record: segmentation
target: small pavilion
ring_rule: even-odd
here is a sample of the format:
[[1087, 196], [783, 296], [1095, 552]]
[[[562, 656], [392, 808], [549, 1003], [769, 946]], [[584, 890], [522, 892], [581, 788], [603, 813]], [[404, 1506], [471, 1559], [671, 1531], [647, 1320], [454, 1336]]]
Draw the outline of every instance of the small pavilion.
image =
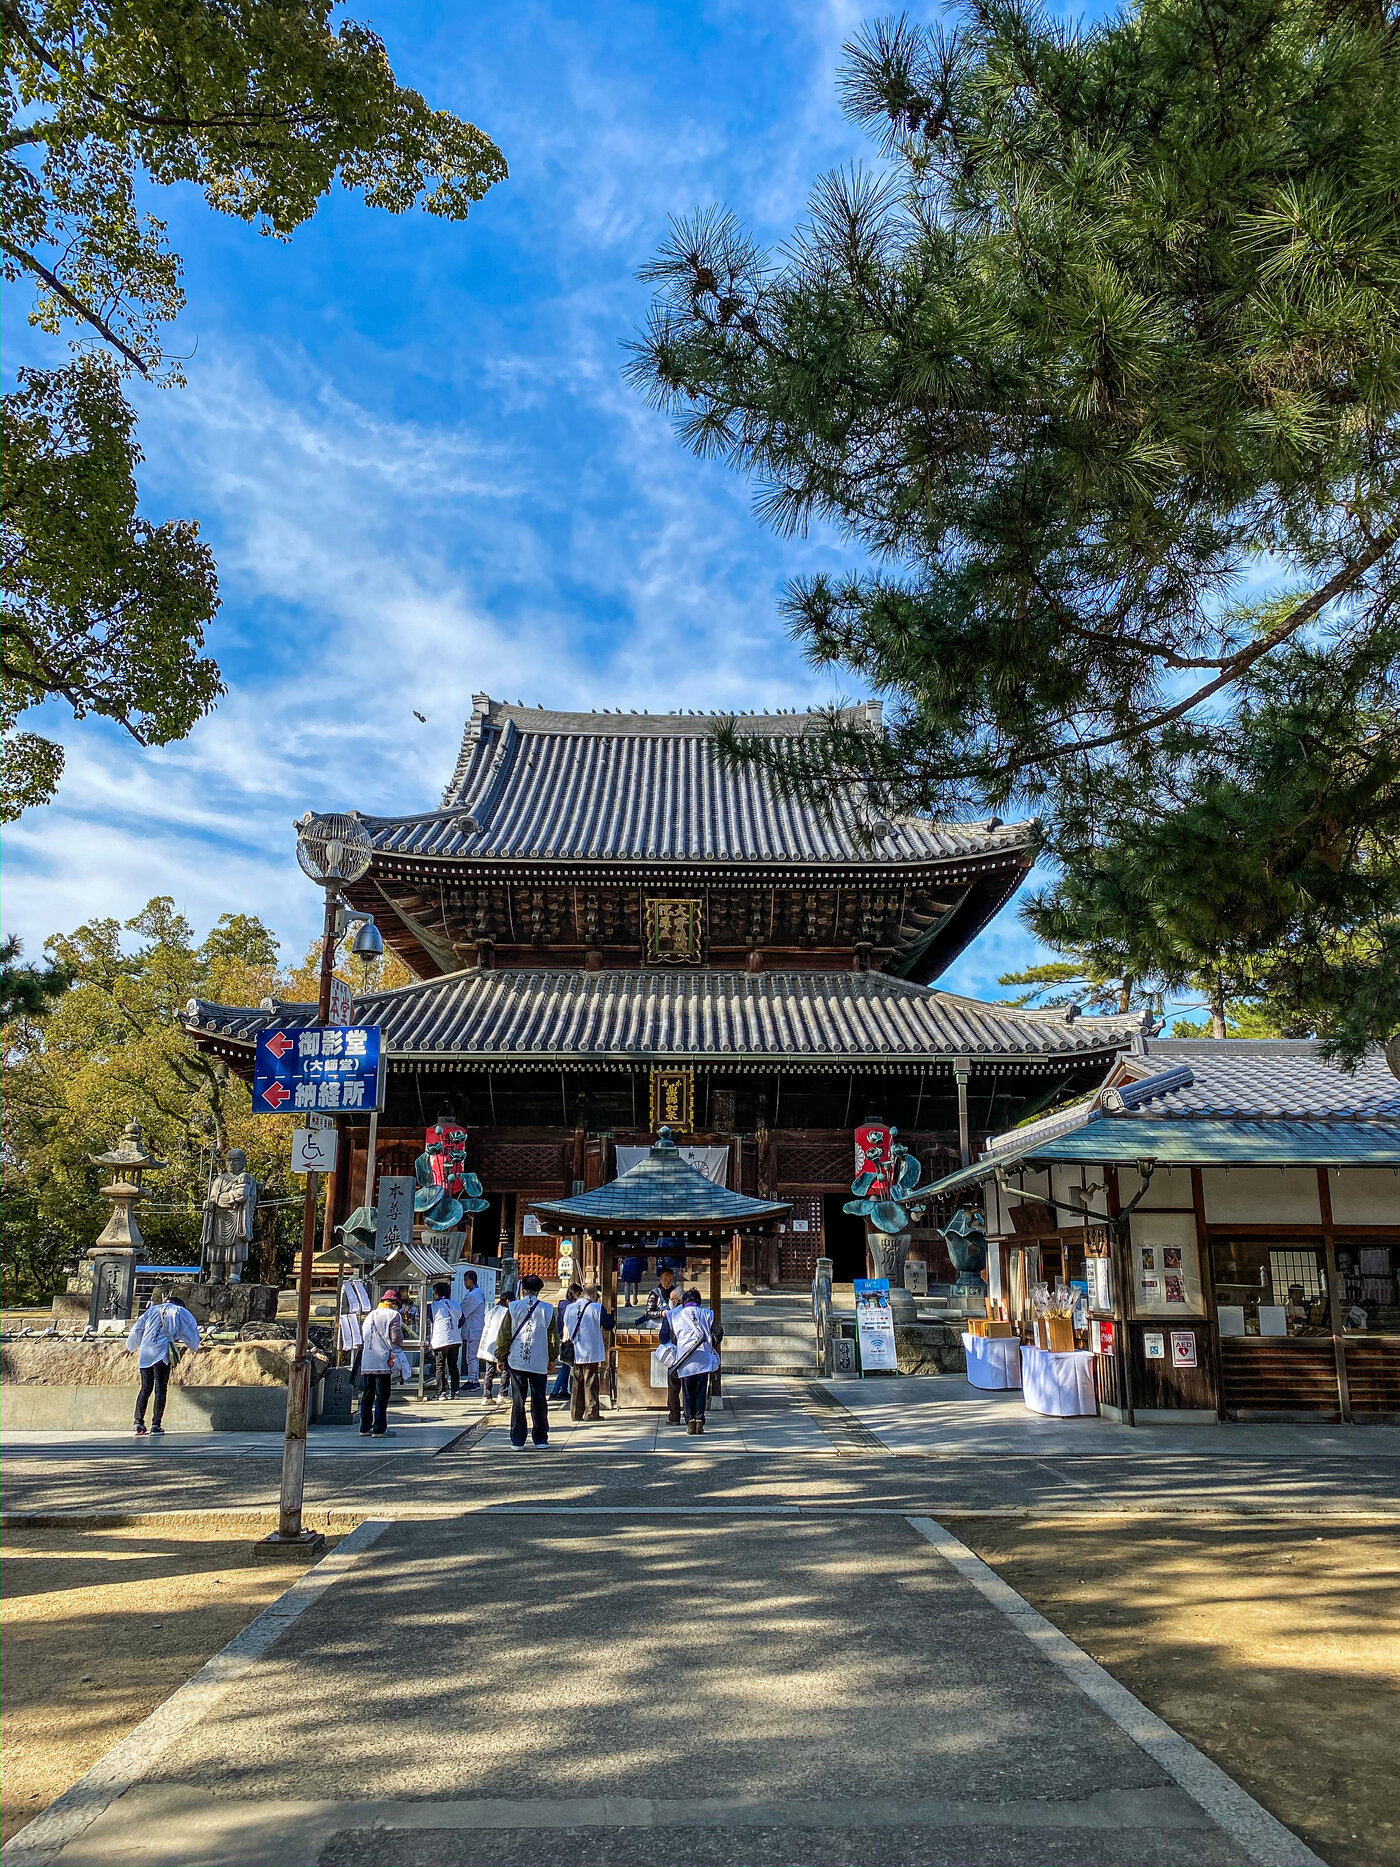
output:
[[616, 1313], [619, 1259], [634, 1251], [654, 1252], [661, 1237], [682, 1237], [693, 1256], [702, 1250], [709, 1262], [709, 1304], [717, 1325], [721, 1324], [721, 1260], [736, 1233], [773, 1227], [791, 1212], [791, 1202], [758, 1200], [714, 1183], [684, 1159], [668, 1127], [661, 1127], [649, 1154], [625, 1173], [598, 1188], [564, 1200], [531, 1202], [531, 1210], [556, 1224], [588, 1234], [599, 1251], [597, 1266], [606, 1307]]

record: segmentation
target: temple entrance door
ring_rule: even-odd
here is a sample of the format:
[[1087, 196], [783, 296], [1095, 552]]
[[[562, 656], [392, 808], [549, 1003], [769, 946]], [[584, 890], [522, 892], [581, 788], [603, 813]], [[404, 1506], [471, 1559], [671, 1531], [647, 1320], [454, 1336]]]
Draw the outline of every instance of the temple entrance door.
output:
[[849, 1193], [830, 1193], [822, 1199], [826, 1256], [831, 1258], [833, 1282], [846, 1283], [866, 1275], [866, 1249], [864, 1221], [841, 1210]]
[[821, 1197], [790, 1195], [792, 1211], [780, 1230], [780, 1266], [779, 1277], [782, 1284], [801, 1284], [810, 1285], [815, 1274], [817, 1256], [822, 1254], [823, 1207]]

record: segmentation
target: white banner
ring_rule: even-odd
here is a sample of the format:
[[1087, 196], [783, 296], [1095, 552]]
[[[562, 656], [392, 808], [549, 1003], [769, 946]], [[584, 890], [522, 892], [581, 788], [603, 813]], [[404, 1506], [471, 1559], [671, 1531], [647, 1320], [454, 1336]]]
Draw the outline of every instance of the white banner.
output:
[[[684, 1160], [716, 1185], [727, 1186], [729, 1151], [728, 1147], [681, 1146], [678, 1151]], [[619, 1177], [648, 1157], [651, 1150], [645, 1147], [617, 1146], [615, 1152]]]

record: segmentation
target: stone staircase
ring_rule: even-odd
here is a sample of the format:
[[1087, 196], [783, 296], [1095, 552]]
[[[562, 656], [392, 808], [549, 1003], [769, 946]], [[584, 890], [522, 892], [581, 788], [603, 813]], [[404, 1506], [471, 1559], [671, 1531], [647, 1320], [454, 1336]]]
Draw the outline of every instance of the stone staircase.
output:
[[812, 1379], [815, 1375], [815, 1332], [809, 1300], [793, 1298], [727, 1298], [723, 1307], [724, 1336], [722, 1346], [723, 1371], [727, 1374], [754, 1374]]

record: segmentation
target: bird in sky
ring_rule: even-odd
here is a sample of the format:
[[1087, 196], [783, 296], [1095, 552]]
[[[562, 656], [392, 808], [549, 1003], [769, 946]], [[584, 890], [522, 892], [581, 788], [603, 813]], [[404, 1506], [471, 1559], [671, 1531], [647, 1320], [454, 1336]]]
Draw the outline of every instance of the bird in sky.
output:
[[426, 716], [416, 709], [413, 709], [414, 717], [421, 723], [427, 723]]

